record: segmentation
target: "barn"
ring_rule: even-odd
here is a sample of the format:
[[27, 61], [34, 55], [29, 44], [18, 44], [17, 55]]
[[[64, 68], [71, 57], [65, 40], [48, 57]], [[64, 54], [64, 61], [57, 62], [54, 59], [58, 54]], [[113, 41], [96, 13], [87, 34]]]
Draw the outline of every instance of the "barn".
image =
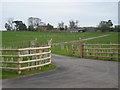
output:
[[85, 30], [83, 29], [67, 29], [67, 32], [85, 32]]

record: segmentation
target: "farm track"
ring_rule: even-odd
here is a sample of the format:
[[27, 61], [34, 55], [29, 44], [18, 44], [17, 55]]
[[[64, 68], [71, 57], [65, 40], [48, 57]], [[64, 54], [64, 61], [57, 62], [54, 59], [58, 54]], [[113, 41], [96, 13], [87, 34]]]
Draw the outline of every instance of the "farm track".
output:
[[118, 62], [104, 61], [94, 60], [84, 59], [73, 57], [69, 57], [65, 56], [57, 55], [52, 54], [52, 63], [56, 64], [58, 67], [54, 70], [37, 74], [28, 76], [22, 77], [15, 79], [3, 80], [2, 84], [3, 86], [3, 88], [118, 88]]
[[[80, 39], [84, 41], [86, 40], [89, 40], [97, 38], [105, 37], [110, 35], [112, 34], [107, 34], [109, 35], [104, 35], [96, 37], [87, 38], [85, 39]], [[79, 42], [79, 40], [73, 40], [75, 41], [66, 42], [54, 43], [51, 45], [58, 45], [66, 43], [72, 43]]]

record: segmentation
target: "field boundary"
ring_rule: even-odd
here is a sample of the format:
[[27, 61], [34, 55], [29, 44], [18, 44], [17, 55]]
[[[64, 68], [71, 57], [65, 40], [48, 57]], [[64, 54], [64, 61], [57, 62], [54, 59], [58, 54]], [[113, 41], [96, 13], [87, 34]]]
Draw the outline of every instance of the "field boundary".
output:
[[47, 46], [37, 47], [22, 48], [18, 49], [0, 49], [1, 52], [2, 50], [2, 55], [0, 55], [1, 59], [0, 63], [1, 65], [0, 69], [5, 70], [11, 70], [16, 71], [20, 74], [23, 70], [41, 69], [41, 67], [47, 65], [51, 64], [51, 41], [52, 40], [48, 41], [48, 45]]
[[119, 58], [120, 52], [119, 54], [120, 47], [119, 49], [120, 44], [84, 44], [82, 40], [81, 39], [80, 43], [74, 43], [72, 46], [72, 55], [75, 56], [76, 55], [82, 57], [80, 58], [85, 58], [89, 57], [96, 58], [109, 59], [118, 60], [120, 57]]

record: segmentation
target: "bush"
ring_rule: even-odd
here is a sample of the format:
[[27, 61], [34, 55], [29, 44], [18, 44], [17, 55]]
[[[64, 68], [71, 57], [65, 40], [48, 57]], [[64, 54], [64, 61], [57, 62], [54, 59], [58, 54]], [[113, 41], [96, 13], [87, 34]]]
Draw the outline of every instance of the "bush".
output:
[[96, 30], [96, 32], [101, 32], [101, 30]]
[[37, 26], [36, 31], [41, 32], [45, 31], [43, 27], [38, 27]]
[[34, 31], [34, 29], [33, 25], [31, 25], [28, 27], [28, 31]]

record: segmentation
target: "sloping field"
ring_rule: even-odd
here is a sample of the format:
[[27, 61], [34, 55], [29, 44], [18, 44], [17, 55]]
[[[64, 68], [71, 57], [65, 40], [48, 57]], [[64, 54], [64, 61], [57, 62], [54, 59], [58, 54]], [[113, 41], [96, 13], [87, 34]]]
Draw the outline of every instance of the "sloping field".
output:
[[103, 37], [90, 40], [85, 41], [86, 44], [120, 44], [119, 39], [119, 35], [120, 33], [110, 33], [112, 34], [106, 37]]
[[[119, 33], [110, 33], [111, 35], [104, 37], [97, 38], [89, 40], [85, 40], [84, 43], [89, 44], [120, 44], [119, 39], [118, 40]], [[72, 53], [72, 43], [65, 43], [67, 44], [63, 43], [59, 45], [57, 45], [52, 47], [52, 53], [63, 55], [68, 56], [73, 56]], [[78, 51], [80, 49], [79, 45], [78, 47]], [[78, 57], [81, 55], [77, 56]]]
[[[12, 48], [14, 48], [21, 44], [22, 41], [26, 42], [24, 41], [35, 40], [33, 39], [37, 38], [39, 43], [42, 44], [46, 44], [47, 40], [50, 40], [52, 38], [53, 41], [51, 42], [56, 43], [64, 42], [68, 41], [79, 40], [79, 38], [83, 38], [82, 39], [93, 37], [105, 35], [110, 33], [95, 33], [91, 32], [79, 33], [59, 33], [51, 32], [53, 33], [47, 32], [26, 32], [12, 31], [8, 31], [6, 32], [2, 32], [2, 45], [8, 47], [12, 46]], [[23, 45], [24, 47], [24, 44]]]

